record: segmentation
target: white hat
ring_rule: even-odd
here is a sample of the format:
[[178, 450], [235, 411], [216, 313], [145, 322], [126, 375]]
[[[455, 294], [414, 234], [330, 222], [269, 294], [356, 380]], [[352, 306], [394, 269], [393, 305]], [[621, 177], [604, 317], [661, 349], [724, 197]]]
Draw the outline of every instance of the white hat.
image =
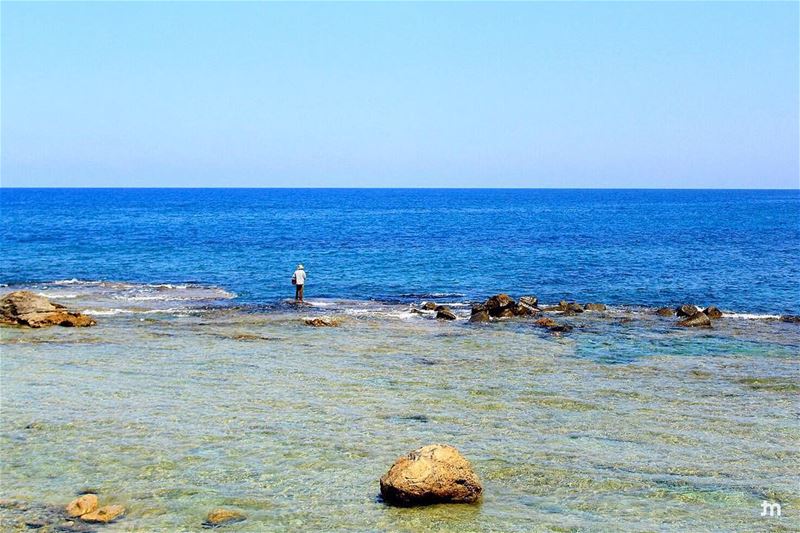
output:
[[299, 270], [303, 270], [304, 268], [305, 267], [301, 264], [298, 264], [297, 269]]

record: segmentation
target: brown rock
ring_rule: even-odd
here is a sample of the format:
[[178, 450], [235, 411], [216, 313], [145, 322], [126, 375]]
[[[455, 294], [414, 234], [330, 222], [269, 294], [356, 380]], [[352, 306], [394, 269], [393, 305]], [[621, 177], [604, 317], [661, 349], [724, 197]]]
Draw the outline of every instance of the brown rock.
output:
[[207, 516], [206, 520], [203, 525], [207, 527], [215, 527], [243, 521], [246, 519], [246, 515], [239, 511], [221, 508], [219, 508], [210, 512]]
[[485, 306], [481, 304], [478, 304], [473, 306], [471, 311], [470, 322], [488, 322], [490, 319], [489, 314]]
[[317, 317], [313, 318], [308, 318], [304, 319], [304, 324], [314, 327], [335, 327], [340, 325], [342, 321], [340, 318], [330, 317]]
[[676, 313], [675, 312], [672, 308], [666, 307], [662, 307], [662, 308], [657, 309], [656, 314], [660, 316], [672, 316]]
[[704, 315], [705, 313], [709, 318], [714, 319], [722, 318], [723, 314], [717, 307], [713, 306], [709, 306], [703, 311]]
[[798, 315], [782, 315], [779, 319], [783, 322], [800, 324], [800, 316]]
[[436, 315], [436, 319], [443, 320], [454, 320], [457, 318], [450, 308], [446, 306], [437, 306], [436, 309], [437, 314]]
[[470, 464], [453, 446], [435, 444], [423, 447], [397, 459], [390, 469], [380, 480], [380, 488], [382, 496], [387, 503], [403, 506], [424, 505], [438, 503], [473, 503], [479, 500], [482, 492], [482, 487], [478, 478]]
[[572, 326], [564, 324], [557, 324], [547, 328], [552, 332], [557, 333], [568, 332], [572, 330], [573, 328]]
[[533, 308], [538, 308], [538, 298], [535, 296], [523, 296], [518, 299], [518, 304], [527, 306]]
[[511, 311], [511, 316], [513, 316], [513, 310], [516, 304], [512, 298], [506, 294], [499, 294], [489, 298], [484, 304], [490, 316], [495, 317], [501, 317], [504, 313], [507, 310]]
[[27, 326], [33, 328], [38, 328], [56, 325], [72, 327], [83, 327], [95, 325], [96, 321], [85, 315], [70, 312], [62, 305], [51, 302], [46, 298], [29, 291], [15, 291], [4, 296], [0, 302], [0, 323]]
[[536, 326], [546, 327], [548, 328], [556, 326], [558, 324], [552, 319], [547, 317], [543, 317], [535, 321]]
[[697, 313], [699, 310], [695, 305], [684, 304], [676, 308], [676, 313], [678, 317], [690, 317]]
[[677, 323], [679, 326], [690, 327], [711, 327], [711, 320], [705, 313], [698, 311], [693, 315]]
[[79, 517], [88, 513], [95, 511], [99, 505], [97, 496], [94, 494], [85, 494], [74, 500], [65, 507], [66, 513], [69, 517]]
[[109, 505], [100, 508], [92, 512], [85, 514], [80, 517], [82, 521], [94, 523], [109, 523], [125, 514], [125, 508], [120, 505]]
[[435, 303], [426, 301], [422, 303], [420, 307], [425, 310], [434, 310], [437, 306]]

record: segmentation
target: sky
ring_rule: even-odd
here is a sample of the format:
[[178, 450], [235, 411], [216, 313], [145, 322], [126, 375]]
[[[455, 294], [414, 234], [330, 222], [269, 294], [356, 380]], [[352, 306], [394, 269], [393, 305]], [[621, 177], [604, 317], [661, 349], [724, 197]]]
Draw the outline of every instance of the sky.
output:
[[82, 187], [427, 187], [800, 188], [799, 4], [795, 2], [461, 3], [50, 3], [1, 2], [1, 186]]

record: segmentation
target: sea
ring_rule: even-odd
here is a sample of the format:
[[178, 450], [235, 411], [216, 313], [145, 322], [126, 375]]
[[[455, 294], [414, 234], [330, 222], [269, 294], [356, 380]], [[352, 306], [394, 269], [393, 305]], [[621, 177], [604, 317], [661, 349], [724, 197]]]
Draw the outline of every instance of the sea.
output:
[[[200, 531], [208, 511], [221, 507], [241, 511], [247, 518], [224, 529], [232, 531], [797, 531], [800, 523], [800, 409], [800, 325], [786, 318], [800, 313], [800, 190], [306, 189], [0, 189], [0, 294], [27, 289], [96, 318], [91, 328], [0, 329], [0, 529], [19, 532], [35, 525], [54, 531], [83, 531], [91, 526], [65, 521], [59, 510], [81, 492], [96, 492], [102, 503], [124, 504], [127, 513], [102, 531]], [[378, 480], [399, 456], [430, 443], [452, 444], [472, 463], [485, 488], [480, 504], [395, 508], [381, 501]], [[470, 307], [497, 293], [538, 297], [542, 308], [563, 301], [604, 304], [607, 309], [568, 316], [553, 310], [540, 313], [574, 329], [555, 333], [526, 317], [469, 323]], [[655, 309], [680, 305], [717, 306], [724, 314], [708, 328], [684, 328]], [[301, 262], [307, 272], [306, 305], [295, 305], [291, 275]], [[425, 301], [452, 308], [458, 319], [445, 322], [421, 307]], [[761, 516], [764, 501], [782, 505], [782, 516]], [[309, 327], [306, 318], [333, 318], [338, 327]]]

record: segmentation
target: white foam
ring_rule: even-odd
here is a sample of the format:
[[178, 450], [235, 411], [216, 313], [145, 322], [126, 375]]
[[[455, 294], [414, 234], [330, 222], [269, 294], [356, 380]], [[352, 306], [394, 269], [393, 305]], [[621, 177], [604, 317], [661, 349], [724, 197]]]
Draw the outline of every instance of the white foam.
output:
[[723, 318], [731, 318], [747, 320], [769, 320], [780, 319], [782, 315], [768, 314], [740, 313], [729, 313], [723, 311]]

